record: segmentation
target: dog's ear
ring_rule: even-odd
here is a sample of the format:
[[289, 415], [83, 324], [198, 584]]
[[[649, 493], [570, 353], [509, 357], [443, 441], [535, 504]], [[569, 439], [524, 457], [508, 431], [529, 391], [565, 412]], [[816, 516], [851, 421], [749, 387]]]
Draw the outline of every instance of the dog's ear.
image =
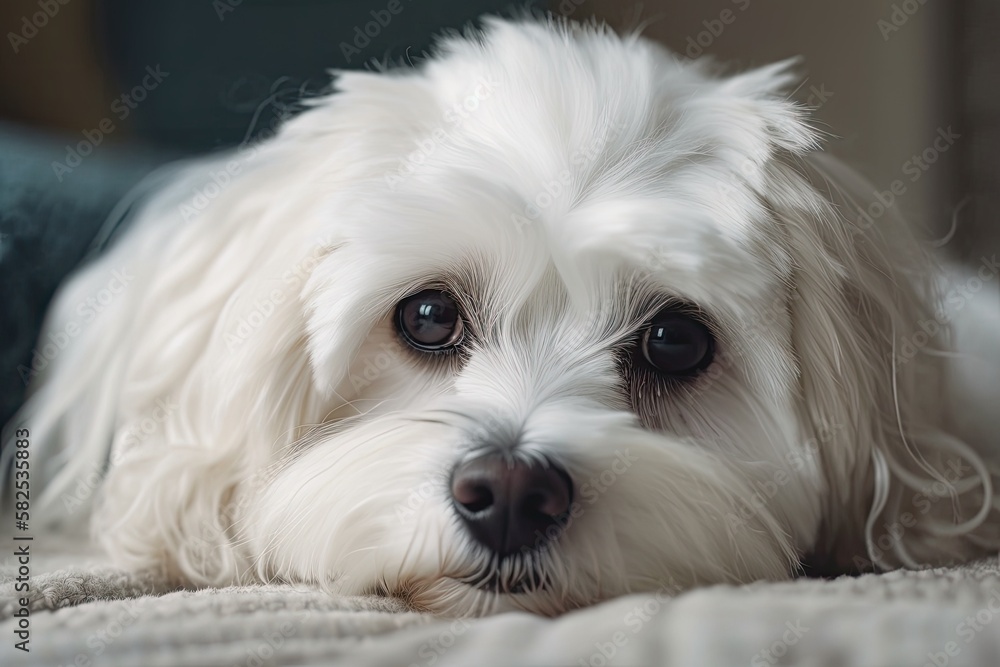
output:
[[725, 78], [716, 79], [697, 94], [671, 103], [681, 110], [680, 120], [684, 125], [684, 134], [692, 141], [699, 141], [710, 147], [713, 155], [727, 164], [729, 168], [758, 193], [766, 187], [769, 164], [778, 157], [791, 155], [800, 156], [813, 152], [819, 145], [819, 134], [810, 125], [808, 109], [790, 99], [788, 90], [799, 77], [794, 71], [797, 60], [787, 60]]
[[[68, 461], [43, 496], [52, 523], [70, 519], [64, 506], [87, 475], [99, 477], [110, 455], [112, 463], [98, 516], [100, 538], [119, 562], [136, 568], [166, 563], [202, 584], [232, 580], [236, 569], [228, 514], [238, 511], [240, 492], [251, 488], [250, 475], [266, 465], [275, 449], [292, 445], [303, 435], [301, 425], [321, 423], [330, 410], [329, 400], [315, 392], [306, 341], [306, 306], [302, 293], [313, 269], [338, 246], [325, 197], [365, 177], [380, 179], [386, 166], [359, 158], [362, 142], [402, 142], [414, 130], [413, 109], [430, 98], [410, 76], [342, 75], [339, 95], [321, 101], [279, 130], [277, 136], [234, 153], [188, 164], [170, 185], [139, 206], [129, 234], [76, 278], [54, 308], [53, 322], [78, 321], [77, 304], [103, 288], [114, 270], [131, 278], [114, 303], [87, 324], [53, 367], [21, 415], [40, 439], [69, 443], [62, 459]], [[92, 496], [96, 483], [87, 482], [85, 495]]]
[[[985, 536], [983, 523], [992, 506], [992, 480], [979, 455], [945, 428], [941, 410], [944, 403], [941, 358], [931, 349], [948, 347], [946, 326], [936, 320], [932, 261], [894, 210], [883, 210], [875, 220], [862, 194], [875, 191], [851, 172], [826, 157], [818, 156], [792, 164], [777, 162], [770, 166], [768, 202], [781, 224], [795, 262], [792, 279], [794, 294], [791, 304], [792, 340], [799, 372], [801, 423], [810, 425], [803, 437], [816, 444], [827, 485], [824, 526], [815, 549], [833, 559], [825, 565], [843, 571], [900, 566], [914, 567], [934, 565], [979, 554], [983, 546], [997, 546], [997, 535]], [[927, 349], [909, 359], [900, 353], [904, 342], [927, 341]]]
[[802, 79], [795, 69], [801, 62], [799, 58], [792, 58], [769, 65], [740, 73], [722, 81], [720, 90], [745, 106], [745, 114], [734, 114], [734, 118], [745, 118], [745, 122], [758, 124], [748, 136], [764, 136], [774, 148], [796, 154], [808, 152], [818, 147], [817, 133], [810, 127], [808, 114], [805, 107], [791, 101], [792, 87]]

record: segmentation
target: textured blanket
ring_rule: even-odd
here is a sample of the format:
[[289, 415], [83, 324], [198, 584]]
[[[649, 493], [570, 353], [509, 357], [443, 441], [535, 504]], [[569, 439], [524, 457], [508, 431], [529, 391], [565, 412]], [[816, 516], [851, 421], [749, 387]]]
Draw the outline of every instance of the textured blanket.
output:
[[[30, 591], [16, 593], [19, 563], [6, 546], [0, 580], [0, 662], [4, 665], [74, 665], [80, 667], [186, 665], [415, 665], [419, 666], [530, 665], [665, 665], [687, 667], [746, 665], [1000, 666], [1000, 566], [994, 559], [956, 568], [844, 578], [700, 589], [672, 598], [657, 594], [633, 595], [549, 620], [521, 613], [476, 620], [442, 620], [405, 610], [400, 603], [382, 598], [344, 598], [286, 584], [191, 591], [174, 590], [152, 579], [132, 576], [107, 566], [82, 540], [42, 535], [30, 542]], [[27, 624], [29, 653], [16, 649], [19, 627]], [[29, 608], [25, 624], [21, 603]]]

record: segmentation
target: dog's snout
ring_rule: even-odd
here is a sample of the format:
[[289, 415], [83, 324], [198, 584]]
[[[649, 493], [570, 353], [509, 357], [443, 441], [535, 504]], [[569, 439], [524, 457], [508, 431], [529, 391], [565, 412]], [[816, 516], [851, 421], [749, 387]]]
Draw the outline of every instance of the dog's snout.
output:
[[461, 464], [452, 472], [451, 493], [457, 510], [472, 537], [501, 557], [529, 548], [538, 547], [557, 534], [567, 519], [573, 495], [573, 486], [569, 475], [560, 467], [550, 462], [511, 461], [500, 456], [483, 456]]

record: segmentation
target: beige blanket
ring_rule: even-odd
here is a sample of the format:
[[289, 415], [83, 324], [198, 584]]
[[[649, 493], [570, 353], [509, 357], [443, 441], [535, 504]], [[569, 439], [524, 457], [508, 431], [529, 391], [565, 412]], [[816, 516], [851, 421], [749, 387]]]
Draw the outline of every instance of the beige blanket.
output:
[[[134, 577], [103, 565], [100, 556], [80, 543], [54, 537], [36, 537], [31, 547], [28, 631], [30, 653], [16, 649], [21, 594], [15, 591], [18, 564], [10, 545], [0, 571], [0, 664], [95, 667], [118, 665], [149, 667], [164, 665], [399, 665], [467, 667], [481, 665], [661, 665], [699, 667], [719, 665], [914, 666], [1000, 666], [1000, 566], [994, 559], [954, 569], [893, 573], [827, 581], [812, 580], [701, 589], [670, 599], [653, 595], [634, 595], [550, 620], [518, 613], [471, 621], [441, 620], [403, 610], [397, 603], [377, 598], [336, 598], [313, 590], [277, 585], [194, 591], [170, 591], [154, 580]], [[8, 535], [3, 543], [17, 546]]]

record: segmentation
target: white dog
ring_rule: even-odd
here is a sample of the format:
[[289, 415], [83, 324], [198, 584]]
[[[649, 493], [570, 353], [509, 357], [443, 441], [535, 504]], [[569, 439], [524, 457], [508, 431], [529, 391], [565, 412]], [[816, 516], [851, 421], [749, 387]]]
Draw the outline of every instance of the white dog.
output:
[[[788, 63], [725, 77], [636, 36], [619, 37], [600, 27], [493, 20], [483, 33], [443, 40], [438, 55], [415, 70], [339, 74], [337, 94], [316, 101], [264, 145], [193, 167], [143, 205], [126, 236], [64, 286], [46, 324], [49, 332], [80, 330], [43, 372], [15, 424], [30, 427], [34, 460], [58, 459], [58, 472], [37, 470], [51, 515], [65, 518], [81, 496], [73, 490], [111, 459], [94, 519], [97, 537], [117, 563], [208, 586], [259, 580], [306, 582], [344, 593], [400, 596], [416, 608], [448, 615], [479, 615], [512, 608], [551, 615], [629, 592], [794, 577], [807, 564], [827, 570], [930, 566], [987, 555], [1000, 545], [994, 490], [998, 381], [977, 360], [949, 354], [953, 314], [927, 255], [891, 211], [872, 217], [858, 194], [873, 191], [820, 154], [804, 110], [787, 99]], [[108, 286], [116, 274], [123, 288], [82, 323], [80, 306]], [[978, 293], [963, 290], [963, 314], [984, 309]], [[997, 284], [995, 261], [980, 268], [980, 287]]]

